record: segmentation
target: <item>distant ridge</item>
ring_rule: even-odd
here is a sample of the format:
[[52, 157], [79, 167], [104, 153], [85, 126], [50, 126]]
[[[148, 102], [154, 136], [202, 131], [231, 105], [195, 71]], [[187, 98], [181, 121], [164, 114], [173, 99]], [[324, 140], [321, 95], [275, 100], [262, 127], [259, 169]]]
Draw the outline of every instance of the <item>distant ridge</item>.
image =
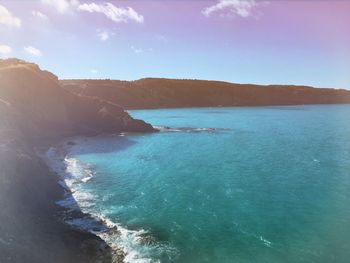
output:
[[60, 80], [61, 85], [66, 89], [74, 93], [86, 96], [97, 97], [117, 104], [126, 109], [170, 108], [183, 107], [197, 107], [260, 106], [287, 105], [316, 104], [345, 104], [350, 103], [350, 91], [342, 89], [316, 88], [308, 86], [288, 85], [269, 85], [239, 84], [217, 81], [153, 78], [146, 78], [134, 81], [104, 80]]

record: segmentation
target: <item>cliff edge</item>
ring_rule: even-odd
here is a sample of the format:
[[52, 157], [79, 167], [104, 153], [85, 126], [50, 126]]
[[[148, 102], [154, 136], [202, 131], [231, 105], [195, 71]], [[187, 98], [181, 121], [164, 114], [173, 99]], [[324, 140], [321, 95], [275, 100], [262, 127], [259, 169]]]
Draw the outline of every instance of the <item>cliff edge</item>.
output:
[[153, 132], [152, 126], [140, 120], [135, 120], [119, 106], [100, 99], [76, 95], [62, 88], [54, 74], [40, 69], [37, 65], [16, 59], [0, 60], [0, 215], [0, 262], [66, 263], [73, 262], [112, 262], [112, 251], [101, 239], [91, 234], [74, 229], [65, 224], [57, 215], [64, 211], [54, 203], [62, 197], [63, 191], [57, 183], [57, 178], [50, 171], [46, 164], [37, 155], [36, 150], [38, 146], [48, 145], [67, 136], [84, 135], [94, 135], [100, 133], [117, 133], [122, 131], [141, 132]]

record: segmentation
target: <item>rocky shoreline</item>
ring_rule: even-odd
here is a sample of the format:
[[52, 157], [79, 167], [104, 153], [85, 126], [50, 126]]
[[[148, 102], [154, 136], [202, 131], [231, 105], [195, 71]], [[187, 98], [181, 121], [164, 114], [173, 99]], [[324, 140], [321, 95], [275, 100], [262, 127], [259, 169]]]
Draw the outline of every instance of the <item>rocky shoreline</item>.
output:
[[15, 262], [52, 263], [64, 263], [116, 262], [112, 249], [99, 237], [89, 232], [74, 228], [66, 224], [64, 218], [68, 217], [85, 216], [79, 211], [71, 211], [57, 205], [56, 201], [62, 199], [65, 193], [62, 187], [58, 183], [58, 178], [38, 155], [37, 149], [46, 149], [65, 138], [73, 136], [92, 136], [103, 133], [111, 134], [122, 132], [151, 132], [155, 131], [152, 126], [140, 120], [135, 120], [119, 106], [96, 98], [90, 98], [73, 94], [63, 89], [60, 85], [56, 76], [49, 72], [41, 70], [37, 65], [16, 59], [0, 60], [0, 217], [0, 262], [9, 263]]
[[58, 178], [41, 159], [34, 150], [23, 145], [20, 141], [16, 141], [16, 145], [2, 145], [0, 151], [1, 180], [0, 189], [0, 217], [1, 221], [0, 254], [0, 262], [112, 262], [112, 250], [104, 241], [95, 235], [72, 227], [65, 223], [65, 216], [74, 217], [83, 215], [78, 211], [71, 212], [65, 208], [58, 206], [55, 202], [63, 198], [65, 194], [63, 189], [58, 183]]
[[61, 186], [63, 192], [59, 199], [54, 202], [59, 206], [57, 217], [60, 221], [68, 225], [73, 229], [87, 233], [89, 233], [101, 239], [101, 244], [97, 248], [102, 247], [103, 262], [120, 263], [124, 262], [126, 254], [118, 244], [109, 244], [107, 236], [117, 236], [121, 234], [118, 227], [113, 225], [102, 218], [95, 217], [95, 216], [86, 212], [83, 212], [79, 206], [78, 201], [74, 198], [72, 190], [65, 182], [65, 177], [67, 166], [65, 163], [65, 159], [71, 147], [75, 145], [77, 140], [85, 140], [88, 138], [75, 137], [70, 138], [66, 138], [51, 145], [48, 145], [38, 150], [38, 155], [46, 164], [52, 173], [56, 176], [57, 184]]

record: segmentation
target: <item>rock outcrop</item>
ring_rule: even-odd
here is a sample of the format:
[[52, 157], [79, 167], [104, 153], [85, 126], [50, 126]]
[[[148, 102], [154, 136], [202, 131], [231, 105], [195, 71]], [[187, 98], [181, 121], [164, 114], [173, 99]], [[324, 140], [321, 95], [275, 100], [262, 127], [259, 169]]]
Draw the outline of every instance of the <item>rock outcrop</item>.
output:
[[153, 131], [152, 126], [142, 121], [135, 120], [119, 106], [96, 97], [96, 98], [87, 97], [73, 94], [60, 86], [57, 77], [51, 73], [40, 70], [37, 65], [14, 59], [0, 61], [0, 99], [14, 110], [17, 114], [20, 123], [29, 121], [30, 124], [26, 123], [26, 127], [22, 127], [25, 131], [33, 136], [52, 136], [58, 133], [65, 134], [86, 134], [102, 132], [106, 132], [110, 133], [123, 131], [144, 132]]
[[304, 86], [273, 85], [267, 86], [244, 84], [238, 84], [215, 81], [193, 80], [184, 80], [166, 79], [148, 78], [135, 81], [99, 80], [65, 80], [59, 81], [64, 88], [77, 94], [102, 98], [117, 104], [127, 109], [157, 108], [192, 107], [243, 106], [260, 106], [283, 105], [314, 104], [333, 104], [350, 103], [350, 90], [315, 88]]
[[112, 253], [109, 247], [99, 238], [91, 234], [73, 229], [58, 219], [57, 215], [63, 212], [54, 202], [62, 196], [63, 191], [57, 182], [57, 177], [52, 174], [47, 166], [37, 154], [37, 147], [47, 145], [66, 136], [85, 135], [94, 135], [98, 133], [115, 133], [123, 131], [144, 132], [153, 132], [152, 126], [140, 120], [136, 120], [129, 116], [121, 107], [98, 98], [90, 98], [76, 95], [62, 88], [59, 84], [57, 77], [49, 72], [40, 70], [37, 65], [14, 59], [0, 60], [0, 237], [0, 262], [56, 263], [69, 262], [112, 262]]

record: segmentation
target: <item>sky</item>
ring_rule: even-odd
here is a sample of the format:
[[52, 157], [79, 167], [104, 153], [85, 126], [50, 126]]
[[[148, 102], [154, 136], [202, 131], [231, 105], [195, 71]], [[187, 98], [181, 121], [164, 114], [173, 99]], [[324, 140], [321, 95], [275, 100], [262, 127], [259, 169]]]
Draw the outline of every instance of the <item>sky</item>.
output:
[[15, 57], [39, 64], [41, 68], [51, 71], [62, 79], [88, 78], [134, 80], [147, 77], [218, 80], [239, 83], [308, 85], [318, 87], [343, 88], [350, 89], [350, 1], [322, 0], [271, 0], [267, 1], [247, 0], [156, 0], [150, 1], [136, 0], [107, 1], [89, 0], [0, 0], [0, 58]]

